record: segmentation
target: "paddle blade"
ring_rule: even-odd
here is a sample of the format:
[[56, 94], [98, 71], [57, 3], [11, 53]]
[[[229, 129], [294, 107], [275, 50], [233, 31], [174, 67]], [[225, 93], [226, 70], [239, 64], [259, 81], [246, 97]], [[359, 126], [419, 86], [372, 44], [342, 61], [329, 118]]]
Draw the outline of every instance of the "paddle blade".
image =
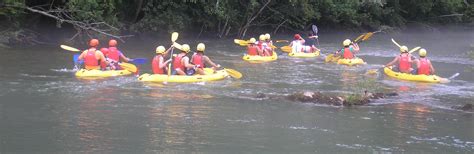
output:
[[134, 58], [136, 59], [131, 59], [131, 61], [130, 62], [137, 65], [141, 64], [145, 64], [147, 61], [147, 59], [145, 58]]
[[392, 38], [391, 40], [394, 44], [400, 48], [401, 46]]
[[361, 34], [361, 35], [357, 37], [354, 41], [355, 42], [357, 42], [365, 36], [365, 34]]
[[417, 47], [413, 48], [413, 49], [408, 52], [411, 53], [412, 53], [420, 49], [422, 47]]
[[370, 32], [366, 34], [362, 39], [362, 41], [365, 41], [371, 38], [374, 33], [372, 32]]
[[239, 41], [239, 39], [234, 39], [234, 43], [239, 44], [240, 44]]
[[225, 69], [230, 76], [236, 79], [240, 79], [243, 75], [239, 72], [233, 69]]
[[451, 80], [455, 78], [460, 75], [460, 73], [456, 73], [454, 74], [450, 77], [447, 79]]
[[135, 65], [128, 63], [119, 63], [119, 64], [122, 68], [131, 72], [135, 73], [139, 70], [138, 69]]
[[315, 35], [317, 35], [318, 31], [318, 29], [316, 25], [312, 25], [312, 30]]
[[174, 42], [178, 39], [179, 33], [177, 32], [173, 32], [171, 36], [171, 41]]
[[292, 51], [292, 47], [288, 46], [284, 46], [280, 48], [283, 52], [291, 53], [290, 52]]
[[79, 58], [80, 54], [74, 54], [73, 56], [73, 60], [74, 64], [78, 61], [78, 56]]
[[80, 52], [80, 50], [76, 48], [65, 45], [60, 45], [61, 48], [65, 50], [76, 52]]

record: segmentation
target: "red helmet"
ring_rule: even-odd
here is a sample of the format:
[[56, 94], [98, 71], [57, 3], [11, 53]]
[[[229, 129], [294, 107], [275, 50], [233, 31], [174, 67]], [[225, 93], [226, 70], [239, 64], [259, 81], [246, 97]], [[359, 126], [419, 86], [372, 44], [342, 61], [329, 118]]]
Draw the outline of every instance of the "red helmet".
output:
[[301, 36], [299, 34], [295, 34], [294, 37], [294, 39], [298, 39], [297, 40], [301, 39]]
[[91, 39], [89, 43], [89, 46], [93, 47], [97, 47], [99, 44], [99, 40], [97, 39]]
[[117, 41], [113, 39], [111, 40], [110, 40], [108, 44], [109, 44], [110, 47], [115, 47], [117, 45]]
[[109, 49], [107, 48], [101, 48], [100, 51], [105, 55], [107, 55], [109, 51]]

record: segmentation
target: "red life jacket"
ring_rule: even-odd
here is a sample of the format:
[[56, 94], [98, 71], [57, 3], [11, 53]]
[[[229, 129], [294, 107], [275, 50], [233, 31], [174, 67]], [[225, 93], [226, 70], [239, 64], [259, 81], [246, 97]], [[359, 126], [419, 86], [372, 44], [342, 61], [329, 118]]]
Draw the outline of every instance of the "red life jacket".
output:
[[94, 69], [98, 69], [100, 68], [99, 64], [99, 60], [96, 57], [96, 50], [95, 48], [91, 48], [86, 51], [86, 57], [85, 55], [84, 60], [85, 68], [89, 70]]
[[173, 69], [175, 70], [179, 68], [180, 69], [183, 71], [186, 71], [185, 67], [182, 62], [182, 58], [186, 56], [186, 54], [181, 53], [177, 55], [173, 60]]
[[347, 47], [348, 48], [344, 48], [344, 52], [343, 57], [345, 59], [350, 59], [354, 58], [354, 56], [351, 51], [351, 48]]
[[197, 53], [193, 55], [192, 58], [192, 63], [195, 65], [199, 65], [198, 69], [199, 68], [203, 68], [205, 67], [204, 64], [205, 66], [203, 59], [203, 55], [201, 53]]
[[107, 55], [106, 54], [107, 58], [108, 58], [117, 62], [119, 62], [121, 53], [120, 52], [116, 47], [109, 47], [109, 49], [108, 47], [109, 51]]
[[406, 73], [410, 71], [411, 65], [410, 60], [411, 62], [411, 56], [410, 58], [409, 54], [403, 54], [403, 52], [400, 56], [399, 63], [399, 68], [400, 72], [404, 72]]
[[431, 73], [429, 60], [426, 58], [421, 58], [419, 59], [418, 74], [421, 75], [421, 74], [430, 75]]
[[248, 47], [247, 51], [248, 53], [246, 54], [251, 55], [258, 55], [258, 47], [254, 45], [252, 45]]
[[160, 59], [162, 58], [162, 55], [157, 55], [153, 58], [152, 63], [152, 69], [154, 74], [164, 74], [165, 70], [164, 68], [160, 68], [159, 65], [161, 63]]

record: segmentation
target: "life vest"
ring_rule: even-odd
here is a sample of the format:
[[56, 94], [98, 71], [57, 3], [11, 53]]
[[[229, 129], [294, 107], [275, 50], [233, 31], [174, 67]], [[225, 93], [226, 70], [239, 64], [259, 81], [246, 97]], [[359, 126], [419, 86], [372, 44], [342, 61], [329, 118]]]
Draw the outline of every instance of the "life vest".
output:
[[197, 53], [193, 55], [192, 58], [192, 63], [195, 65], [199, 65], [198, 69], [199, 68], [204, 68], [205, 66], [203, 59], [203, 55], [201, 53]]
[[108, 47], [109, 51], [107, 55], [106, 54], [107, 58], [108, 58], [117, 62], [119, 62], [121, 53], [116, 47], [109, 47], [109, 49]]
[[345, 47], [343, 53], [343, 58], [346, 59], [350, 59], [354, 58], [354, 56], [352, 52], [351, 53], [352, 49], [353, 48], [347, 47]]
[[410, 58], [409, 54], [402, 54], [400, 55], [399, 64], [399, 68], [400, 72], [404, 72], [406, 73], [410, 71], [411, 65], [410, 60], [411, 62], [411, 56]]
[[304, 48], [303, 49], [303, 45], [300, 40], [295, 40], [293, 41], [292, 42], [292, 52], [294, 53], [303, 52]]
[[262, 41], [258, 41], [258, 46], [261, 50], [265, 50], [267, 45], [266, 43]]
[[422, 75], [421, 74], [429, 75], [431, 74], [430, 70], [431, 72], [429, 60], [426, 58], [421, 58], [419, 59], [418, 74]]
[[164, 74], [165, 70], [164, 68], [160, 68], [159, 66], [161, 62], [160, 59], [164, 56], [160, 55], [157, 55], [153, 58], [152, 63], [152, 69], [154, 74]]
[[258, 55], [258, 47], [254, 45], [250, 45], [247, 50], [247, 54], [250, 55]]
[[186, 71], [185, 67], [182, 62], [182, 58], [186, 56], [186, 54], [183, 54], [181, 53], [177, 55], [173, 60], [173, 69], [175, 70], [179, 68], [180, 69], [183, 71]]
[[96, 57], [96, 51], [98, 51], [94, 48], [91, 48], [86, 51], [86, 56], [84, 58], [85, 69], [89, 70], [96, 69], [100, 69], [99, 61]]

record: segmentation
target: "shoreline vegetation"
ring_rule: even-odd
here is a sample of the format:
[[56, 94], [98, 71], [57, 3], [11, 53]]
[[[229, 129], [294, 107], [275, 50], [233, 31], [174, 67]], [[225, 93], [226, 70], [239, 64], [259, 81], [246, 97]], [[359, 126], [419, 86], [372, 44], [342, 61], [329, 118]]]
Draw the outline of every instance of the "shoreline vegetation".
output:
[[440, 25], [455, 25], [468, 28], [473, 28], [474, 0], [460, 0], [410, 1], [388, 0], [364, 0], [350, 1], [328, 0], [315, 1], [293, 0], [254, 0], [232, 1], [210, 0], [180, 0], [176, 1], [162, 0], [139, 0], [135, 1], [115, 0], [70, 0], [66, 1], [44, 0], [4, 0], [0, 5], [0, 47], [11, 47], [47, 44], [53, 42], [83, 42], [91, 38], [114, 38], [122, 41], [148, 35], [161, 36], [168, 35], [173, 31], [194, 34], [198, 37], [231, 38], [246, 38], [263, 32], [274, 34], [299, 33], [306, 34], [309, 30], [311, 25], [315, 24], [322, 29], [330, 31], [370, 31], [383, 30], [389, 32], [396, 32], [414, 27], [434, 31], [438, 31], [436, 27]]

